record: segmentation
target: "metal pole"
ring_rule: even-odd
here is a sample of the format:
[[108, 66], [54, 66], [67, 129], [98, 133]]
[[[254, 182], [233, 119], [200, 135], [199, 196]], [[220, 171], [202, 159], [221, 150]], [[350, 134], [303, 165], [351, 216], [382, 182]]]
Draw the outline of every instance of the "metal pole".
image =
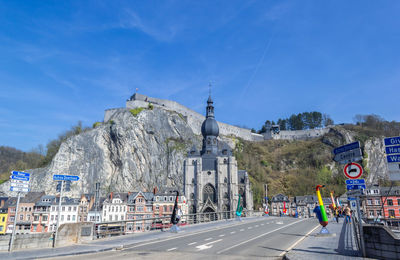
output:
[[18, 192], [18, 196], [17, 201], [16, 209], [14, 221], [12, 234], [11, 239], [9, 246], [9, 247], [8, 251], [11, 252], [12, 250], [13, 245], [15, 237], [16, 226], [18, 213], [18, 209], [20, 200], [20, 192]]
[[363, 231], [361, 215], [359, 203], [359, 196], [356, 196], [357, 210], [358, 215], [358, 219], [360, 234], [360, 243], [363, 256], [364, 257], [366, 257], [366, 254], [364, 240]]
[[58, 239], [58, 230], [60, 221], [61, 209], [61, 204], [63, 192], [64, 181], [65, 180], [61, 181], [61, 187], [59, 203], [58, 210], [58, 214], [56, 228], [54, 240], [53, 247], [55, 247], [56, 243], [56, 242]]

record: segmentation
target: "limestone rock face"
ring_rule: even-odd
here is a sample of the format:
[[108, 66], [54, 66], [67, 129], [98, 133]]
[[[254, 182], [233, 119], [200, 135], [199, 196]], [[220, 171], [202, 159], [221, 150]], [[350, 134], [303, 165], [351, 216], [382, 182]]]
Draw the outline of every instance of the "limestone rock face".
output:
[[364, 151], [368, 156], [366, 159], [367, 161], [367, 168], [369, 172], [367, 180], [366, 180], [368, 184], [377, 184], [379, 179], [388, 179], [388, 169], [386, 160], [384, 152], [384, 148], [383, 137], [381, 138], [374, 138], [370, 139], [365, 142]]
[[[111, 119], [94, 129], [70, 138], [62, 144], [58, 152], [49, 166], [45, 168], [27, 170], [31, 173], [31, 190], [43, 190], [50, 194], [56, 194], [56, 182], [52, 180], [52, 175], [59, 174], [78, 175], [80, 180], [71, 184], [71, 191], [65, 195], [76, 196], [82, 193], [89, 193], [94, 192], [95, 183], [100, 181], [102, 191], [125, 191], [146, 190], [151, 191], [155, 187], [161, 188], [167, 186], [181, 188], [183, 183], [183, 161], [189, 148], [195, 144], [199, 148], [201, 140], [199, 136], [195, 135], [184, 119], [176, 113], [154, 108], [153, 110], [145, 109], [135, 116], [128, 109], [120, 109], [116, 111]], [[7, 182], [0, 186], [0, 191], [8, 192], [10, 184]]]

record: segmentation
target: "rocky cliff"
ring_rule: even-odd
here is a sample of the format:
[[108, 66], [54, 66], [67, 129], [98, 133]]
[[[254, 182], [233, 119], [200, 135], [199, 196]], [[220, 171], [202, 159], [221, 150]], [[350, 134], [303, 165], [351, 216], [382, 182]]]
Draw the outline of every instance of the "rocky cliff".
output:
[[[152, 190], [155, 186], [162, 187], [166, 186], [177, 187], [182, 186], [183, 170], [183, 163], [187, 150], [193, 145], [200, 146], [201, 138], [194, 134], [184, 119], [176, 113], [155, 108], [151, 110], [145, 109], [134, 116], [128, 109], [119, 109], [108, 122], [102, 124], [94, 129], [71, 138], [62, 144], [58, 152], [49, 166], [45, 168], [27, 170], [32, 173], [31, 184], [31, 190], [44, 190], [50, 194], [54, 194], [56, 184], [52, 179], [52, 175], [61, 174], [78, 175], [81, 179], [71, 185], [71, 192], [67, 195], [77, 195], [81, 193], [93, 192], [96, 181], [100, 182], [102, 191], [115, 191]], [[0, 186], [0, 190], [9, 193], [9, 181]]]

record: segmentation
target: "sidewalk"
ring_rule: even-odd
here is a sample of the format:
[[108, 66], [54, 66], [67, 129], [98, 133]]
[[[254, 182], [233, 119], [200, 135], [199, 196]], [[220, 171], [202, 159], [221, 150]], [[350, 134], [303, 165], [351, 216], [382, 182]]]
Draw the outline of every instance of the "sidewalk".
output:
[[[10, 253], [3, 251], [0, 252], [0, 260], [29, 259], [34, 259], [55, 257], [73, 255], [77, 255], [115, 250], [116, 249], [129, 247], [137, 243], [147, 241], [160, 239], [177, 236], [194, 232], [235, 225], [241, 223], [233, 219], [229, 220], [224, 220], [181, 227], [181, 230], [178, 234], [176, 233], [156, 231], [142, 233], [138, 233], [121, 236], [95, 240], [82, 244], [77, 244], [65, 247], [51, 248], [16, 250]], [[260, 218], [255, 217], [250, 217], [246, 218], [242, 218], [242, 222], [252, 222]]]
[[357, 247], [357, 243], [355, 239], [353, 226], [350, 224], [345, 224], [343, 218], [340, 218], [338, 224], [336, 221], [330, 220], [327, 228], [332, 235], [333, 236], [319, 236], [318, 234], [322, 227], [319, 227], [315, 230], [301, 242], [285, 255], [284, 259], [297, 260], [324, 259], [325, 260], [332, 259], [363, 259], [360, 255]]

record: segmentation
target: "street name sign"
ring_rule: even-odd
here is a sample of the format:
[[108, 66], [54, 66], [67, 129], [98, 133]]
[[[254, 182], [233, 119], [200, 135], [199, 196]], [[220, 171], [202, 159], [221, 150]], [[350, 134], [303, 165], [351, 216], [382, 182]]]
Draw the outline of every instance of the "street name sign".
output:
[[12, 187], [21, 188], [29, 188], [29, 183], [15, 183], [11, 184]]
[[345, 181], [347, 185], [356, 185], [365, 184], [365, 179], [349, 179]]
[[351, 150], [360, 148], [360, 144], [358, 140], [357, 142], [352, 142], [354, 143], [347, 144], [343, 146], [338, 147], [333, 150], [333, 152], [335, 155], [341, 153]]
[[79, 180], [79, 176], [67, 175], [53, 175], [53, 180], [58, 181], [77, 181]]
[[354, 163], [349, 163], [345, 165], [344, 170], [344, 172], [345, 176], [351, 179], [357, 179], [362, 175], [363, 171], [363, 170], [360, 164], [356, 163], [352, 162]]
[[400, 136], [396, 136], [398, 137], [392, 137], [386, 138], [384, 139], [386, 158], [388, 167], [389, 175], [389, 180], [396, 181], [400, 180], [400, 165], [399, 167], [400, 161]]
[[354, 184], [352, 185], [347, 185], [347, 190], [355, 190], [366, 189], [366, 185], [364, 184], [362, 184], [358, 185]]
[[16, 175], [12, 175], [10, 176], [12, 180], [16, 180], [27, 181], [27, 182], [29, 181], [29, 177], [20, 176]]
[[13, 175], [21, 176], [26, 177], [30, 178], [28, 177], [30, 177], [30, 173], [21, 172], [17, 171], [13, 171], [12, 174]]
[[362, 160], [362, 154], [359, 141], [342, 146], [338, 147], [333, 150], [334, 157], [333, 160], [341, 164], [345, 164], [351, 162], [358, 161]]
[[393, 137], [385, 138], [384, 140], [385, 146], [400, 145], [400, 136], [396, 136], [398, 137]]
[[385, 152], [387, 155], [394, 154], [400, 154], [400, 145], [396, 145], [398, 146], [391, 146], [385, 147]]

